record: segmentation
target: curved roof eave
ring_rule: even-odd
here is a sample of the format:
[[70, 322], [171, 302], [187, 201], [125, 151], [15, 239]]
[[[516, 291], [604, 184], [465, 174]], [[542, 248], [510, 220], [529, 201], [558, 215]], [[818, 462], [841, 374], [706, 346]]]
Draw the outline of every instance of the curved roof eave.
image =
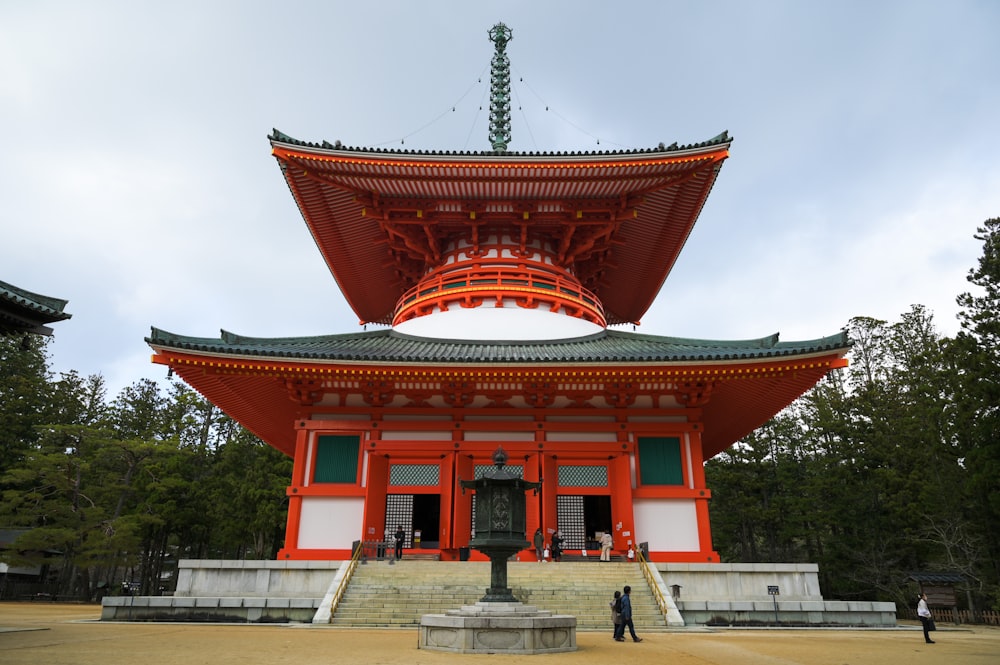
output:
[[572, 209], [584, 201], [625, 201], [633, 216], [620, 222], [606, 253], [598, 252], [575, 267], [584, 285], [602, 301], [608, 324], [637, 323], [650, 307], [676, 261], [713, 187], [732, 141], [726, 131], [706, 142], [682, 146], [675, 144], [644, 150], [576, 153], [444, 152], [377, 150], [300, 142], [276, 131], [271, 137], [272, 151], [298, 207], [329, 270], [361, 322], [389, 324], [400, 296], [416, 284], [414, 275], [396, 264], [382, 222], [366, 208], [384, 197], [432, 205], [437, 201], [558, 201]]
[[367, 332], [306, 337], [262, 338], [243, 336], [223, 331], [218, 338], [186, 337], [153, 328], [146, 342], [156, 350], [171, 350], [218, 357], [307, 363], [440, 364], [468, 366], [502, 364], [520, 365], [535, 364], [734, 363], [848, 352], [850, 342], [845, 332], [814, 340], [779, 343], [777, 334], [750, 340], [712, 340], [665, 337], [608, 330], [584, 337], [544, 342], [498, 340], [448, 340], [408, 336], [389, 329]]
[[481, 159], [485, 161], [525, 159], [531, 161], [547, 160], [560, 161], [579, 159], [591, 160], [602, 157], [613, 158], [658, 154], [682, 155], [689, 152], [697, 152], [707, 148], [716, 148], [730, 145], [732, 140], [726, 130], [708, 140], [684, 145], [675, 142], [668, 145], [660, 143], [654, 148], [620, 150], [610, 151], [540, 151], [536, 152], [502, 151], [442, 151], [408, 150], [347, 146], [338, 141], [306, 142], [292, 137], [274, 128], [268, 138], [273, 146], [279, 144], [300, 149], [305, 149], [319, 153], [366, 156], [397, 156], [401, 158], [452, 159], [456, 157]]

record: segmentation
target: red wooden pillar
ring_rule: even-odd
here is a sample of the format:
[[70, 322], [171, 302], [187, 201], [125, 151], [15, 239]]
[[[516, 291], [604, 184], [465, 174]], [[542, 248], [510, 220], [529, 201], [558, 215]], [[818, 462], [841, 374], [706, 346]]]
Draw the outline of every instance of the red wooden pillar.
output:
[[541, 520], [541, 526], [547, 544], [551, 541], [551, 536], [558, 528], [557, 498], [558, 494], [558, 461], [554, 455], [542, 454], [540, 462], [542, 479], [544, 483], [540, 494]]
[[439, 464], [439, 490], [440, 494], [439, 515], [439, 531], [437, 538], [441, 550], [453, 548], [453, 526], [454, 512], [452, 507], [455, 500], [456, 484], [454, 475], [455, 471], [455, 453], [448, 453], [441, 458]]
[[298, 549], [302, 504], [302, 496], [299, 491], [305, 486], [305, 471], [308, 465], [309, 448], [308, 444], [310, 434], [308, 430], [299, 428], [296, 433], [296, 440], [291, 483], [285, 491], [289, 499], [284, 546], [277, 554], [278, 559], [294, 558], [294, 554]]
[[709, 510], [709, 501], [712, 493], [706, 487], [705, 480], [701, 428], [698, 427], [688, 434], [690, 447], [693, 488], [699, 491], [699, 495], [695, 501], [696, 514], [699, 538], [699, 548], [702, 555], [702, 561], [708, 563], [717, 563], [721, 561], [720, 557], [717, 552], [713, 551]]
[[387, 455], [372, 453], [368, 453], [364, 516], [363, 520], [364, 528], [363, 540], [382, 540], [385, 536], [386, 499], [389, 477], [389, 464]]
[[534, 549], [533, 537], [536, 529], [542, 529], [543, 537], [545, 533], [542, 520], [542, 500], [545, 490], [545, 479], [541, 472], [540, 457], [539, 453], [530, 453], [524, 456], [524, 466], [523, 479], [527, 482], [537, 482], [541, 479], [544, 485], [537, 492], [529, 491], [526, 495], [526, 539], [530, 544], [526, 554], [522, 560], [534, 560], [537, 556]]
[[[456, 549], [464, 547], [468, 547], [471, 534], [472, 514], [472, 490], [463, 491], [456, 487], [454, 493], [452, 526], [451, 533], [451, 546]], [[474, 460], [471, 455], [459, 453], [454, 456], [454, 483], [457, 487], [458, 480], [468, 481], [475, 479]]]
[[629, 540], [635, 548], [637, 544], [635, 536], [635, 522], [634, 518], [630, 455], [626, 452], [615, 456], [608, 464], [609, 472], [609, 482], [611, 494], [611, 508], [613, 522], [613, 538], [616, 549], [624, 552], [628, 550]]

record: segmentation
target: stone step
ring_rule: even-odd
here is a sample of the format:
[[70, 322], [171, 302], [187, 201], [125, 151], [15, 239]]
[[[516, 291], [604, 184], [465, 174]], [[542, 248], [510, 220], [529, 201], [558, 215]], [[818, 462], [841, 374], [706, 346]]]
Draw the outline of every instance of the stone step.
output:
[[[390, 565], [386, 562], [372, 562], [358, 567], [330, 623], [338, 626], [377, 627], [418, 626], [423, 614], [438, 614], [477, 602], [486, 593], [490, 580], [490, 562], [435, 562], [405, 559]], [[625, 562], [602, 563], [590, 561], [564, 562], [557, 563], [510, 562], [507, 570], [508, 586], [520, 602], [559, 614], [576, 615], [579, 630], [611, 630], [608, 602], [615, 590], [627, 584], [633, 587], [632, 597], [635, 620], [645, 630], [665, 629], [665, 623], [637, 565]]]

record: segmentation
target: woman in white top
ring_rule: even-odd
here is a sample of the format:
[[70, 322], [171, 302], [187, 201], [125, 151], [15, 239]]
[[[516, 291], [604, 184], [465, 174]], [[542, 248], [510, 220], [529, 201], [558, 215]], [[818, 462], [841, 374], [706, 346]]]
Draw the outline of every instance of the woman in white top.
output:
[[929, 633], [933, 620], [926, 601], [927, 597], [925, 593], [920, 593], [917, 609], [917, 614], [922, 624], [923, 632], [926, 643], [932, 644], [935, 642], [929, 638]]
[[613, 545], [613, 539], [611, 533], [606, 531], [602, 535], [600, 541], [601, 552], [600, 557], [600, 561], [610, 561], [610, 556]]

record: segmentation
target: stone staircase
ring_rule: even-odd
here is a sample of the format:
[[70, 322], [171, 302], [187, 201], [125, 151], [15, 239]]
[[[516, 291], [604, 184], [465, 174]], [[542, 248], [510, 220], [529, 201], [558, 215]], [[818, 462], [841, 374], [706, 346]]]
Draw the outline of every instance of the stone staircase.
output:
[[[332, 617], [331, 624], [340, 627], [373, 628], [405, 628], [418, 627], [422, 614], [443, 614], [448, 610], [475, 603], [485, 595], [490, 583], [490, 562], [448, 562], [405, 559], [392, 565], [385, 561], [376, 561], [358, 566], [341, 601]], [[615, 590], [630, 584], [634, 622], [639, 633], [666, 630], [666, 625], [638, 565], [634, 563], [591, 561], [557, 563], [508, 562], [508, 585], [517, 599], [523, 603], [556, 613], [576, 616], [578, 631], [612, 631], [609, 604]]]

